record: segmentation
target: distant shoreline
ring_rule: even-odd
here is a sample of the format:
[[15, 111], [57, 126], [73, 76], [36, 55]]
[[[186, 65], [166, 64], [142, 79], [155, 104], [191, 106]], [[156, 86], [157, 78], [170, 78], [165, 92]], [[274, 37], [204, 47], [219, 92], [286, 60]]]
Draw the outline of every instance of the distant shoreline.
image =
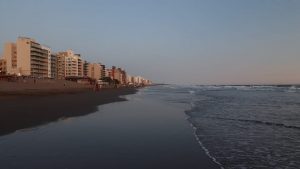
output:
[[20, 90], [17, 92], [12, 92], [8, 90], [7, 92], [0, 91], [0, 105], [1, 109], [0, 116], [0, 136], [8, 134], [16, 131], [22, 129], [33, 127], [55, 121], [61, 118], [73, 117], [85, 115], [97, 111], [97, 106], [109, 103], [123, 101], [127, 100], [119, 96], [133, 94], [137, 92], [137, 89], [131, 88], [107, 89], [95, 92], [88, 88], [78, 88], [74, 87], [64, 91], [60, 90], [51, 91], [39, 89], [35, 90]]

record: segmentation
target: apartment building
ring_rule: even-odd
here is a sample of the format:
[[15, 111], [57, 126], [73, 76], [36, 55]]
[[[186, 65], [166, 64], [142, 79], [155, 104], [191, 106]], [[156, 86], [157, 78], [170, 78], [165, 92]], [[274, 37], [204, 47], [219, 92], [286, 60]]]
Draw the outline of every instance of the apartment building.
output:
[[88, 67], [89, 63], [86, 61], [84, 61], [83, 64], [83, 76], [86, 77], [88, 76]]
[[47, 57], [47, 77], [50, 78], [51, 78], [51, 52], [49, 51], [51, 51], [49, 47], [43, 46], [42, 45], [42, 49], [45, 51], [48, 51], [44, 53], [45, 57]]
[[101, 78], [105, 77], [106, 75], [106, 66], [105, 65], [100, 63], [101, 69]]
[[79, 54], [73, 54], [75, 53], [71, 50], [69, 50], [62, 52], [58, 52], [57, 57], [57, 78], [59, 79], [63, 79], [66, 77], [83, 77], [84, 71], [84, 63]]
[[10, 43], [6, 43], [4, 44], [3, 59], [5, 60], [6, 64], [6, 73], [9, 74], [18, 74], [17, 65], [17, 48], [15, 43], [8, 42]]
[[6, 60], [2, 58], [1, 60], [0, 58], [0, 76], [2, 74], [6, 74], [7, 70], [6, 65]]
[[126, 71], [120, 68], [117, 68], [114, 66], [113, 65], [111, 69], [107, 69], [105, 73], [104, 72], [105, 76], [112, 78], [110, 79], [113, 79], [117, 80], [121, 83], [119, 84], [126, 84], [127, 82]]
[[49, 65], [48, 65], [51, 52], [51, 49], [40, 44], [33, 39], [31, 38], [23, 37], [19, 37], [16, 42], [17, 43], [5, 43], [4, 48], [3, 58], [6, 62], [6, 66], [7, 74], [11, 74], [28, 76], [41, 77], [49, 77]]
[[117, 79], [120, 83], [121, 84], [126, 84], [127, 78], [126, 79], [126, 74], [125, 70], [121, 69], [122, 68], [118, 68], [114, 70], [114, 79]]
[[19, 37], [16, 44], [17, 46], [17, 65], [18, 73], [21, 75], [39, 77], [48, 77], [48, 62], [50, 53], [50, 48], [42, 46], [41, 44], [37, 43], [34, 39], [23, 37]]
[[51, 78], [57, 79], [57, 70], [58, 72], [57, 63], [57, 54], [51, 54], [51, 60], [50, 58], [51, 64], [50, 63], [51, 71]]
[[78, 68], [78, 77], [83, 77], [84, 75], [84, 61], [82, 59], [80, 54], [75, 54], [76, 57], [77, 55], [77, 60], [78, 64], [77, 62]]
[[96, 63], [91, 63], [89, 64], [88, 65], [88, 72], [87, 76], [93, 79], [94, 79], [98, 80], [102, 78], [101, 76], [102, 70], [102, 68], [100, 64]]

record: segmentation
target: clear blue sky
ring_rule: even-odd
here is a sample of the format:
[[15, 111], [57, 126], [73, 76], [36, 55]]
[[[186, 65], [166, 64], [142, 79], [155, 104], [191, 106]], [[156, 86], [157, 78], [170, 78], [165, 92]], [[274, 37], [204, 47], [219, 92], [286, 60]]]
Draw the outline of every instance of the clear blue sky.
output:
[[72, 49], [77, 53], [81, 53], [84, 59], [123, 67], [131, 74], [144, 76], [157, 82], [195, 84], [215, 84], [268, 83], [300, 83], [300, 0], [294, 0], [172, 0], [108, 0], [104, 1], [98, 0], [83, 1], [79, 0], [0, 0], [0, 42], [3, 46], [4, 41], [15, 41], [18, 36], [24, 36], [33, 37], [38, 41], [51, 47], [53, 51]]

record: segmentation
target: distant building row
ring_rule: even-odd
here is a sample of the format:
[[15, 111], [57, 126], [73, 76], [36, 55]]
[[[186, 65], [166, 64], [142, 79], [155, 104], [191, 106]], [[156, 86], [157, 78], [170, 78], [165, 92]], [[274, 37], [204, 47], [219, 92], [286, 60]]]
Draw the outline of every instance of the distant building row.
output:
[[87, 77], [98, 80], [107, 77], [118, 80], [122, 84], [150, 84], [151, 82], [141, 77], [135, 77], [127, 75], [126, 71], [120, 68], [113, 67], [110, 69], [106, 69], [105, 65], [98, 63], [89, 63], [81, 58], [81, 54], [76, 54], [71, 50], [55, 53], [51, 53], [51, 49], [48, 47], [40, 44], [31, 38], [23, 37], [19, 37], [15, 43], [5, 43], [4, 48], [3, 55], [0, 59], [0, 74], [12, 75], [25, 76], [29, 76], [39, 78], [43, 78], [64, 79], [70, 77], [84, 78]]

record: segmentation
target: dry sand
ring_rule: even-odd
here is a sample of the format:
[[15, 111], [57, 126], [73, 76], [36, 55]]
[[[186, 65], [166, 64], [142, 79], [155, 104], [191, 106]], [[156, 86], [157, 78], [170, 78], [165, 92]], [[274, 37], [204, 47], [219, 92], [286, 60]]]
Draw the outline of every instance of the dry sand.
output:
[[40, 79], [37, 79], [35, 83], [33, 79], [21, 79], [15, 82], [0, 81], [0, 97], [6, 95], [6, 96], [11, 95], [9, 96], [16, 95], [43, 95], [65, 93], [71, 93], [83, 91], [87, 91], [92, 89], [92, 85], [85, 85], [74, 82], [63, 80]]

